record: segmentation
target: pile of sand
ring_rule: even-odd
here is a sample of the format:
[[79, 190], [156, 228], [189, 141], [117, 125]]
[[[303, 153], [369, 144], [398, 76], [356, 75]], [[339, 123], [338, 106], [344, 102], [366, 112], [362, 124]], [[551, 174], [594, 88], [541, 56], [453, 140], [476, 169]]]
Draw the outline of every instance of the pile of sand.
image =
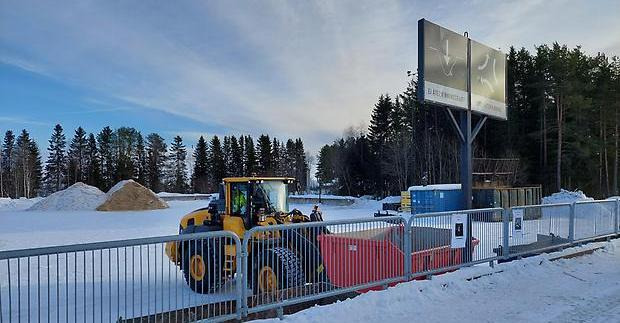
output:
[[151, 210], [168, 208], [168, 204], [149, 189], [132, 180], [125, 180], [118, 183], [105, 194], [105, 201], [96, 208], [99, 211], [119, 211], [142, 210]]
[[54, 193], [39, 201], [30, 207], [28, 210], [39, 210], [62, 211], [95, 210], [105, 199], [105, 193], [95, 187], [79, 182], [78, 182], [63, 190]]

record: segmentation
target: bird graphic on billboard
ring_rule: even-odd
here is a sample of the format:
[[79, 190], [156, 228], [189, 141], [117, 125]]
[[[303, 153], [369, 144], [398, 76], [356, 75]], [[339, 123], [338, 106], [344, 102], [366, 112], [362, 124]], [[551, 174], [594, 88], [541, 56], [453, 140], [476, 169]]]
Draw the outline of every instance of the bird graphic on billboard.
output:
[[[488, 52], [487, 52], [483, 63], [477, 66], [477, 70], [481, 72], [480, 76], [478, 80], [480, 84], [488, 88], [489, 92], [492, 93], [495, 91], [495, 85], [498, 85], [499, 83], [496, 72], [496, 63], [497, 61], [495, 57], [491, 58]], [[489, 64], [490, 60], [493, 63]], [[492, 68], [489, 68], [491, 64]], [[494, 84], [490, 82], [493, 81]], [[489, 79], [492, 77], [492, 80]]]
[[464, 58], [459, 57], [450, 55], [449, 48], [449, 39], [442, 39], [441, 43], [445, 43], [444, 47], [440, 49], [430, 46], [428, 47], [432, 50], [437, 54], [436, 57], [440, 62], [442, 69], [443, 74], [448, 77], [453, 77], [453, 70], [458, 60], [464, 60]]

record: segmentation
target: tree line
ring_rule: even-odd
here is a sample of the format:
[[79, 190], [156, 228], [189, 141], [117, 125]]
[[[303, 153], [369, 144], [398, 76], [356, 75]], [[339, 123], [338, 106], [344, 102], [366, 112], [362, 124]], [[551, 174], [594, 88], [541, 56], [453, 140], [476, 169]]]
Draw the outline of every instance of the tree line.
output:
[[175, 136], [168, 146], [163, 137], [156, 133], [143, 136], [140, 131], [130, 127], [111, 128], [106, 126], [98, 134], [88, 133], [81, 127], [76, 128], [69, 143], [62, 126], [57, 123], [48, 142], [46, 162], [42, 163], [39, 147], [25, 128], [17, 138], [12, 130], [6, 130], [0, 151], [0, 197], [25, 197], [44, 196], [63, 189], [77, 182], [82, 182], [107, 191], [120, 180], [132, 179], [156, 192], [207, 193], [216, 191], [223, 177], [260, 175], [267, 176], [287, 176], [296, 178], [297, 185], [294, 190], [301, 191], [306, 189], [308, 165], [302, 139], [288, 139], [286, 143], [262, 134], [255, 143], [250, 135], [235, 136], [211, 137], [208, 142], [201, 135], [192, 153], [193, 167], [188, 167], [188, 152], [181, 136]]
[[[515, 185], [541, 184], [546, 194], [557, 191], [561, 188], [583, 190], [592, 196], [601, 197], [618, 194], [618, 176], [620, 151], [618, 143], [620, 96], [620, 59], [602, 54], [588, 55], [579, 47], [571, 48], [556, 43], [537, 47], [532, 51], [511, 47], [507, 57], [507, 99], [508, 121], [488, 120], [473, 145], [474, 158], [519, 158]], [[404, 92], [393, 96], [387, 94], [381, 95], [374, 107], [368, 128], [348, 129], [342, 138], [322, 147], [318, 155], [317, 178], [321, 185], [331, 187], [340, 194], [385, 196], [395, 194], [411, 185], [459, 182], [460, 143], [444, 108], [425, 105], [418, 100], [415, 74]]]

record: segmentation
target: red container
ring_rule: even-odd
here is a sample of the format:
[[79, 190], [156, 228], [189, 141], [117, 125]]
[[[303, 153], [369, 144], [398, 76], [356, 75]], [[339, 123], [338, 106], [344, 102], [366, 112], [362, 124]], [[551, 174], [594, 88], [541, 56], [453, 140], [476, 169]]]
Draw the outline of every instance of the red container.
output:
[[[388, 228], [376, 229], [358, 232], [320, 235], [318, 239], [324, 264], [331, 283], [339, 287], [350, 287], [402, 276], [404, 271], [404, 253], [402, 249], [402, 225]], [[447, 244], [442, 244], [441, 238], [426, 242], [418, 240], [414, 249], [419, 249], [411, 254], [413, 272], [419, 272], [447, 267], [460, 264], [462, 260], [462, 249], [451, 249], [449, 239]], [[473, 247], [479, 245], [479, 240], [473, 239]], [[437, 243], [441, 245], [421, 249], [419, 247], [430, 246]], [[434, 230], [446, 230], [449, 235], [450, 229], [430, 229]], [[369, 289], [359, 291], [364, 292]]]

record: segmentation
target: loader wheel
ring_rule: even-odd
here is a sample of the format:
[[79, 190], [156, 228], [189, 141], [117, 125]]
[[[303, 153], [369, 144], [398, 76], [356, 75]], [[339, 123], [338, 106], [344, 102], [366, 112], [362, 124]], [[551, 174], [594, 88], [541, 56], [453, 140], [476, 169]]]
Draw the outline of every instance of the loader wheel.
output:
[[266, 251], [258, 256], [253, 267], [254, 272], [254, 276], [252, 289], [255, 294], [264, 293], [273, 293], [285, 289], [305, 285], [304, 275], [300, 260], [294, 252], [289, 249], [280, 247], [276, 247]]
[[222, 274], [222, 269], [220, 253], [220, 249], [216, 241], [205, 240], [203, 241], [190, 241], [184, 244], [182, 251], [182, 270], [186, 281], [189, 287], [195, 292], [203, 294], [212, 293], [218, 290], [221, 284]]

